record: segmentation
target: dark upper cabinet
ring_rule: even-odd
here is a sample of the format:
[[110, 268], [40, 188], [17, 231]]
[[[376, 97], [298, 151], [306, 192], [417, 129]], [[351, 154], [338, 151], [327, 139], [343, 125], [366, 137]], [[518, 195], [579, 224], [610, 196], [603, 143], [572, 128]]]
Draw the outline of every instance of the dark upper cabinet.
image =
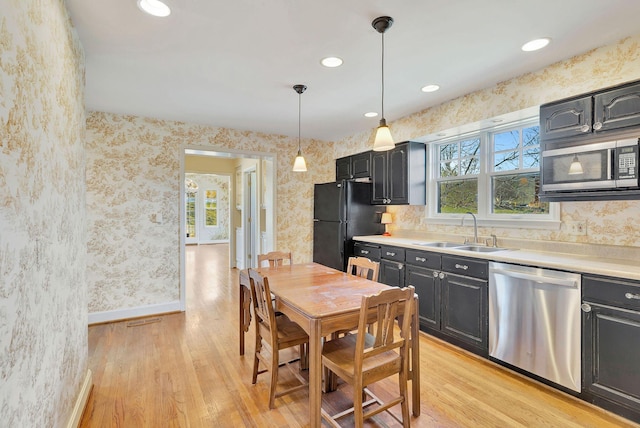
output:
[[640, 83], [614, 90], [607, 91], [594, 96], [594, 131], [601, 132], [637, 126], [640, 126]]
[[414, 142], [397, 143], [394, 149], [383, 152], [372, 152], [371, 158], [372, 198], [372, 204], [409, 205], [425, 205], [426, 201], [426, 147], [424, 143]]
[[607, 278], [584, 276], [583, 281], [583, 300], [582, 311], [583, 335], [582, 339], [583, 377], [583, 390], [586, 399], [640, 423], [640, 371], [637, 366], [640, 359], [640, 283]]
[[541, 139], [548, 140], [573, 137], [591, 132], [592, 117], [592, 96], [588, 96], [577, 99], [540, 106], [540, 135]]
[[336, 160], [336, 181], [344, 180], [368, 178], [371, 177], [371, 151], [362, 153], [337, 159]]
[[347, 180], [352, 179], [351, 168], [351, 156], [336, 159], [336, 181]]
[[543, 142], [555, 142], [559, 141], [574, 142], [599, 138], [604, 134], [610, 132], [631, 132], [640, 128], [640, 82], [636, 82], [564, 100], [543, 105], [540, 108], [540, 137]]

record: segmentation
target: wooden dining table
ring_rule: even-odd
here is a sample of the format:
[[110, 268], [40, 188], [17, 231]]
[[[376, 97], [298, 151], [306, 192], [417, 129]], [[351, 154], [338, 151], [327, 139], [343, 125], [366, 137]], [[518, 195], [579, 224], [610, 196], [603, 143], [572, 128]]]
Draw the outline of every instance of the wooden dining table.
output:
[[[315, 263], [308, 263], [269, 267], [262, 267], [256, 270], [268, 278], [270, 289], [275, 298], [276, 310], [283, 313], [303, 328], [309, 335], [309, 391], [310, 427], [321, 427], [322, 380], [322, 352], [323, 338], [334, 332], [357, 326], [362, 299], [363, 295], [372, 295], [390, 287], [387, 285], [352, 275]], [[409, 377], [411, 381], [412, 411], [415, 416], [419, 416], [420, 410], [419, 330], [418, 305], [416, 294], [411, 326]], [[248, 329], [250, 319], [249, 306], [246, 299], [251, 297], [247, 290], [249, 284], [247, 271], [240, 271], [240, 353], [244, 354], [244, 334]]]

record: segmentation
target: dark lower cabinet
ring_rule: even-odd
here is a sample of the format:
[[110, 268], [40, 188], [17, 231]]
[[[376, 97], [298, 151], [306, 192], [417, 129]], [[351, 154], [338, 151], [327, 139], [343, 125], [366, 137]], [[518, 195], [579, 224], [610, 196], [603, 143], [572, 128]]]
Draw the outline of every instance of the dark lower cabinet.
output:
[[640, 423], [640, 284], [607, 278], [585, 276], [583, 280], [583, 303], [582, 307], [583, 337], [583, 394], [585, 399]]
[[379, 282], [387, 285], [399, 287], [405, 287], [405, 282], [404, 263], [399, 262], [391, 260], [383, 259], [380, 262]]
[[488, 283], [487, 279], [488, 265], [486, 261], [446, 255], [434, 257], [434, 253], [411, 251], [407, 250], [406, 258], [405, 284], [414, 286], [419, 297], [419, 308], [420, 326], [422, 330], [479, 355], [488, 356]]
[[405, 257], [405, 249], [403, 248], [389, 246], [381, 245], [380, 256], [381, 258], [380, 263], [379, 282], [392, 286], [401, 287], [405, 287], [405, 271], [404, 267]]
[[439, 272], [435, 270], [406, 264], [405, 280], [406, 285], [413, 285], [419, 298], [419, 316], [421, 329], [435, 330], [440, 331], [440, 279], [438, 278]]
[[442, 282], [441, 298], [442, 302], [441, 329], [443, 333], [450, 335], [476, 349], [482, 354], [488, 353], [488, 281], [484, 279], [478, 279], [450, 273], [446, 273]]

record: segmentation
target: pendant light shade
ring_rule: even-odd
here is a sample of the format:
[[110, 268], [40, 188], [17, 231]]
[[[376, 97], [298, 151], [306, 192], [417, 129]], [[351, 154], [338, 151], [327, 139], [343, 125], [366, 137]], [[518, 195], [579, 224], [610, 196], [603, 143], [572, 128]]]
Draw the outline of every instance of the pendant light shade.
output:
[[307, 86], [301, 84], [293, 85], [293, 89], [297, 92], [299, 96], [298, 123], [298, 150], [297, 155], [294, 162], [293, 169], [294, 172], [307, 172], [306, 162], [301, 152], [301, 135], [300, 131], [301, 127], [300, 125], [301, 121], [301, 95], [307, 88]]
[[382, 36], [382, 52], [381, 83], [381, 115], [380, 124], [376, 132], [373, 149], [375, 151], [386, 151], [394, 148], [395, 146], [390, 130], [386, 123], [386, 120], [384, 116], [384, 34], [388, 28], [390, 28], [394, 21], [391, 17], [385, 16], [376, 18], [372, 23], [372, 25]]
[[568, 175], [577, 175], [582, 174], [584, 173], [582, 165], [577, 156], [575, 154], [571, 164], [569, 168]]

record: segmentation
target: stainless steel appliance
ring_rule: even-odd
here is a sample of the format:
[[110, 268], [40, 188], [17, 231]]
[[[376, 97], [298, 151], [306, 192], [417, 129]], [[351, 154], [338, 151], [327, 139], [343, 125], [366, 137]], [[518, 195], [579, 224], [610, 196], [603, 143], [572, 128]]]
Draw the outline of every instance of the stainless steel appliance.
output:
[[489, 266], [489, 356], [504, 362], [577, 392], [581, 392], [581, 276], [577, 274], [501, 263], [491, 262]]
[[371, 183], [350, 181], [342, 181], [314, 185], [313, 259], [313, 261], [339, 270], [345, 270], [348, 256], [353, 254], [353, 236], [383, 234], [384, 226], [381, 222], [381, 214], [387, 210], [385, 206], [370, 205], [372, 187]]
[[543, 150], [541, 168], [541, 187], [544, 194], [559, 192], [592, 191], [627, 189], [638, 189], [640, 184], [639, 142], [637, 138], [603, 142]]

